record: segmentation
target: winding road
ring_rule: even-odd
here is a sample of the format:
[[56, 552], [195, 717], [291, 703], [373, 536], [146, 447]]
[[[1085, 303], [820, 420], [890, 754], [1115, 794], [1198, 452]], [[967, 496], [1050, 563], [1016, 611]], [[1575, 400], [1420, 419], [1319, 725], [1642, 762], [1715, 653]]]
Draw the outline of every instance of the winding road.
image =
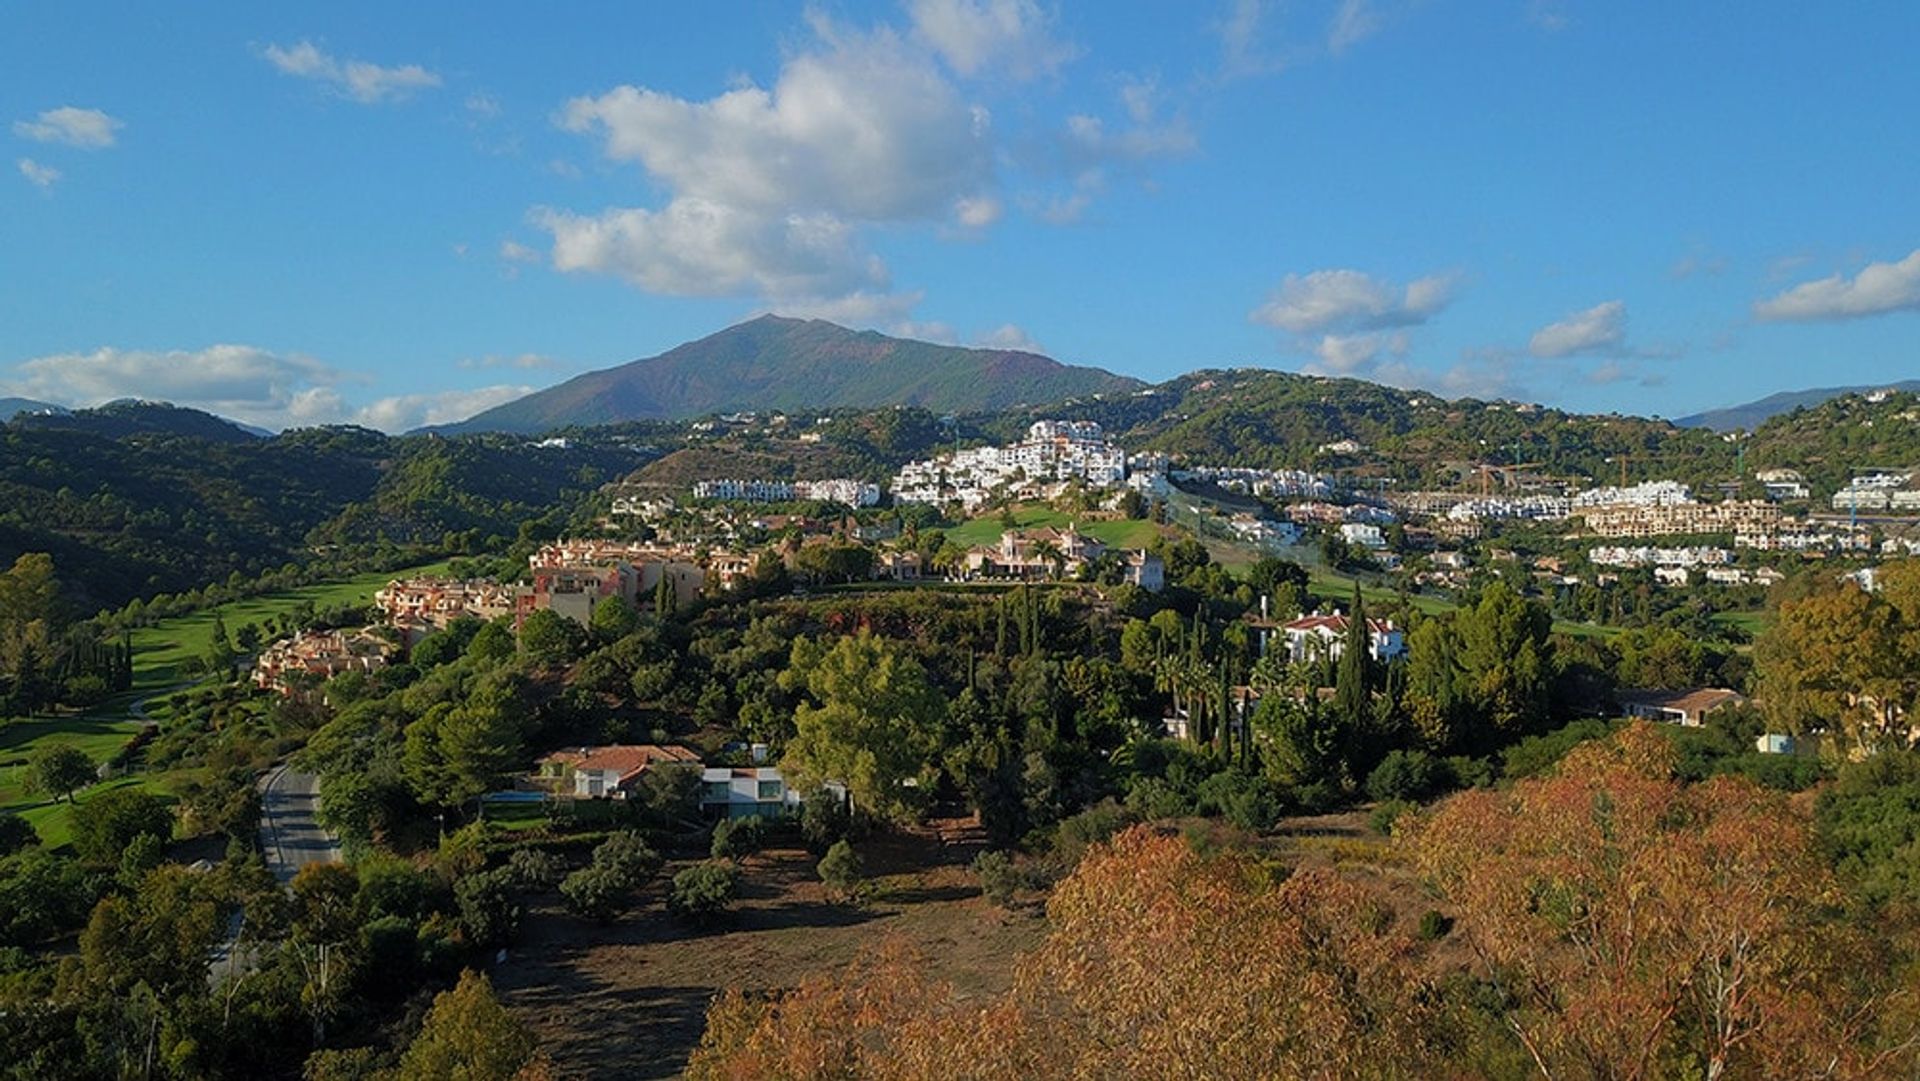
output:
[[282, 765], [266, 774], [261, 780], [262, 812], [260, 826], [260, 841], [267, 865], [281, 883], [290, 883], [302, 867], [312, 863], [340, 862], [342, 857], [337, 839], [319, 824], [316, 817], [318, 802], [318, 774], [296, 772]]

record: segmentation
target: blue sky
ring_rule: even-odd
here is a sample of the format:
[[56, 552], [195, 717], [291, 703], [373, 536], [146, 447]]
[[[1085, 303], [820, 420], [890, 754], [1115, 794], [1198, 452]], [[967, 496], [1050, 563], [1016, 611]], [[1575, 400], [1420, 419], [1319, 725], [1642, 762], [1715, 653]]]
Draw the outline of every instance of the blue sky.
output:
[[1793, 388], [1920, 377], [1920, 77], [1920, 4], [1627, 4], [1580, 0], [1340, 0], [1050, 4], [1021, 0], [911, 0], [896, 4], [645, 4], [11, 5], [0, 11], [0, 282], [0, 391], [76, 405], [130, 395], [189, 403], [270, 427], [346, 420], [396, 430], [457, 417], [575, 373], [651, 354], [768, 309], [957, 343], [1017, 345], [1153, 380], [1203, 366], [1256, 366], [1346, 374], [1430, 389], [1671, 416]]

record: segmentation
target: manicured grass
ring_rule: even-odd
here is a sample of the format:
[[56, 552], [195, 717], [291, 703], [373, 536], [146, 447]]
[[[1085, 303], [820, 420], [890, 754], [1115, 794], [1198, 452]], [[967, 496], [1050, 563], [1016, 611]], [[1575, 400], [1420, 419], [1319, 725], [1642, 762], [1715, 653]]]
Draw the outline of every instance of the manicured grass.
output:
[[[1111, 547], [1138, 549], [1151, 545], [1160, 535], [1160, 527], [1147, 520], [1087, 520], [1038, 504], [1024, 504], [1014, 508], [1013, 517], [1018, 529], [1031, 529], [1044, 527], [1063, 528], [1072, 523], [1083, 533]], [[973, 519], [946, 532], [947, 539], [964, 547], [995, 544], [1005, 532], [999, 514]]]
[[230, 635], [246, 623], [264, 624], [273, 618], [292, 613], [308, 602], [318, 609], [371, 600], [374, 593], [395, 577], [444, 574], [449, 564], [442, 562], [397, 571], [368, 573], [344, 580], [241, 600], [167, 620], [134, 632], [136, 690], [153, 691], [181, 681], [181, 666], [188, 658], [203, 655], [210, 646], [215, 613], [222, 619]]
[[1713, 617], [1715, 622], [1745, 632], [1749, 638], [1757, 638], [1771, 626], [1771, 615], [1764, 610], [1751, 610], [1719, 613]]
[[[51, 847], [66, 843], [69, 836], [69, 806], [26, 793], [24, 761], [42, 746], [62, 742], [73, 743], [97, 763], [109, 759], [142, 727], [142, 721], [129, 713], [132, 703], [183, 682], [181, 663], [208, 650], [216, 610], [231, 632], [247, 622], [259, 623], [294, 611], [307, 602], [323, 608], [369, 600], [386, 582], [397, 576], [446, 573], [447, 563], [443, 562], [392, 572], [378, 572], [229, 603], [218, 608], [167, 619], [134, 632], [135, 664], [134, 690], [78, 715], [17, 719], [0, 728], [0, 811], [20, 813], [40, 831], [44, 843]], [[80, 793], [80, 799], [107, 789], [135, 784], [165, 793], [174, 775], [141, 774], [107, 782]], [[155, 702], [152, 716], [163, 721], [169, 710]]]

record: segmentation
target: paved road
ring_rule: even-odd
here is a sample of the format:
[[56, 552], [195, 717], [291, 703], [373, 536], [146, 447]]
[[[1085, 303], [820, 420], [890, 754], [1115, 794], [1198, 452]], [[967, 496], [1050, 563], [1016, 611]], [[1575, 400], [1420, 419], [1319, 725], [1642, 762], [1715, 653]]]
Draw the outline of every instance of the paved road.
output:
[[267, 865], [282, 884], [290, 883], [301, 867], [311, 863], [340, 862], [342, 858], [337, 839], [321, 827], [315, 817], [318, 801], [318, 775], [294, 772], [286, 767], [279, 767], [263, 777], [260, 838]]

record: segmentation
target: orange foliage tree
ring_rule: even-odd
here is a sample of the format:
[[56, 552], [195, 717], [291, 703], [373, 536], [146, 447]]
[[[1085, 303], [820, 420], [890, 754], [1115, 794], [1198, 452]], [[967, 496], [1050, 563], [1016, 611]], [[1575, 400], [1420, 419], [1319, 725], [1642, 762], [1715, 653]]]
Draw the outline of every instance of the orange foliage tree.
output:
[[1519, 782], [1509, 790], [1463, 792], [1399, 835], [1414, 864], [1458, 913], [1458, 925], [1477, 958], [1477, 974], [1492, 985], [1500, 1021], [1521, 1042], [1545, 1078], [1910, 1077], [1915, 1064], [1911, 1003], [1857, 928], [1842, 916], [1840, 890], [1815, 850], [1806, 808], [1739, 778], [1719, 778], [1691, 786], [1674, 779], [1672, 743], [1642, 722], [1608, 740], [1575, 748], [1551, 777]]
[[983, 1001], [959, 1000], [948, 987], [928, 982], [915, 958], [896, 944], [840, 973], [767, 1000], [730, 992], [710, 1011], [708, 1032], [687, 1073], [695, 1081], [840, 1078], [957, 1079], [1138, 1076], [1161, 1078], [1389, 1078], [1429, 1076], [1431, 1012], [1405, 936], [1388, 929], [1387, 910], [1364, 888], [1320, 871], [1281, 880], [1244, 853], [1202, 857], [1184, 840], [1139, 826], [1087, 857], [1049, 902], [1050, 933], [1041, 948], [1020, 960], [1011, 990]]

